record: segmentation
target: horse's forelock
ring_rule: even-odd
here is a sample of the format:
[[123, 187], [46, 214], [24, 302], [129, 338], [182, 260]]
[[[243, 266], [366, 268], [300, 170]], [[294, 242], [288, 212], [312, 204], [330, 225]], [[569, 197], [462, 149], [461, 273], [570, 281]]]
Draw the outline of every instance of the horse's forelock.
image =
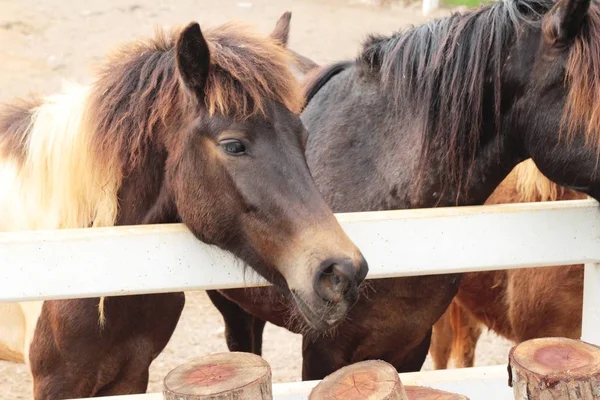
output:
[[243, 119], [258, 114], [266, 115], [266, 101], [274, 100], [283, 104], [294, 113], [299, 113], [302, 106], [302, 95], [299, 83], [289, 66], [293, 61], [293, 57], [282, 45], [268, 37], [256, 33], [248, 26], [238, 23], [229, 22], [213, 29], [208, 29], [205, 36], [211, 51], [211, 63], [217, 66], [209, 75], [205, 93], [206, 97], [205, 104], [211, 114], [218, 113]]
[[[174, 47], [180, 30], [175, 29], [169, 32], [158, 30], [154, 38], [146, 41], [139, 41], [118, 49], [100, 71], [91, 96], [90, 123], [95, 126], [96, 144], [107, 157], [121, 158], [122, 168], [133, 169], [144, 157], [149, 144], [157, 140], [158, 135], [166, 129], [176, 130], [189, 119], [196, 117], [195, 101], [182, 87], [176, 68]], [[266, 115], [266, 101], [276, 101], [282, 103], [294, 113], [299, 113], [302, 103], [302, 97], [299, 85], [288, 66], [291, 60], [284, 47], [267, 37], [263, 37], [244, 24], [228, 23], [203, 32], [209, 46], [212, 64], [204, 92], [203, 106], [210, 115], [219, 114], [242, 120], [258, 114]]]

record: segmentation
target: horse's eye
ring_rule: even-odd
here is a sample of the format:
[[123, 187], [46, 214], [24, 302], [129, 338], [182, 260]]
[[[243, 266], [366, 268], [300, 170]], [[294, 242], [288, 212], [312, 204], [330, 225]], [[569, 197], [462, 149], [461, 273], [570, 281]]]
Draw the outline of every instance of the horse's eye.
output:
[[237, 140], [228, 140], [221, 142], [221, 144], [226, 152], [232, 155], [241, 155], [245, 154], [246, 150], [246, 149], [245, 145], [241, 142]]

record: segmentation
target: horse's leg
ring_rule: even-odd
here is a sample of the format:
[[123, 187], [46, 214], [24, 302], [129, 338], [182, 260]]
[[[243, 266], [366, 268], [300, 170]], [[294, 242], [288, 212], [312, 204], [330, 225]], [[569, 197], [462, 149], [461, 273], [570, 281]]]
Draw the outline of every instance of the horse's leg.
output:
[[228, 299], [215, 290], [206, 290], [207, 294], [212, 302], [222, 315], [225, 326], [225, 334], [227, 345], [230, 351], [239, 351], [253, 353], [258, 355], [262, 355], [262, 341], [263, 333], [266, 322], [248, 313], [232, 301]]
[[450, 307], [434, 325], [432, 331], [430, 352], [435, 370], [443, 369], [447, 369], [452, 348], [453, 336], [452, 325], [451, 327], [450, 316], [451, 308], [456, 304], [453, 302]]
[[252, 327], [253, 353], [258, 355], [262, 355], [262, 349], [263, 335], [266, 322], [257, 317], [253, 317], [252, 323]]
[[452, 345], [452, 358], [455, 359], [455, 368], [468, 368], [474, 366], [476, 345], [481, 334], [481, 324], [471, 315], [469, 311], [456, 302], [453, 302], [450, 309], [450, 316], [451, 328], [454, 333], [454, 339]]
[[69, 398], [81, 398], [95, 396], [100, 393], [121, 394], [145, 393], [147, 384], [147, 375], [150, 364], [165, 347], [175, 329], [185, 302], [183, 293], [174, 293], [138, 296], [110, 297], [105, 302], [106, 325], [99, 326], [98, 299], [65, 300], [45, 302], [30, 346], [30, 363], [34, 384], [34, 400], [57, 400]]
[[351, 361], [347, 359], [343, 346], [344, 343], [340, 343], [337, 346], [325, 339], [319, 338], [314, 341], [304, 334], [302, 346], [302, 381], [315, 380], [320, 380], [324, 378], [328, 375], [345, 366], [351, 364]]
[[[119, 376], [109, 384], [98, 391], [95, 395], [96, 397], [107, 396], [113, 396], [133, 394], [146, 393], [149, 379], [149, 368], [151, 361], [147, 362], [146, 360], [139, 359], [132, 362], [129, 366], [119, 373]], [[133, 358], [137, 357], [133, 354], [131, 354]], [[141, 353], [145, 356], [144, 352]], [[138, 353], [138, 359], [140, 354]]]
[[[46, 400], [95, 397], [146, 393], [149, 377], [149, 369], [152, 359], [151, 354], [141, 347], [137, 352], [119, 348], [113, 350], [123, 356], [131, 359], [126, 367], [119, 366], [119, 362], [112, 362], [106, 359], [100, 362], [98, 366], [104, 373], [103, 379], [98, 380], [94, 373], [95, 367], [90, 363], [81, 375], [73, 375], [73, 371], [63, 368], [57, 371], [52, 376], [34, 377], [34, 400]], [[104, 387], [98, 388], [104, 381], [110, 381]], [[131, 341], [136, 342], [136, 338]]]
[[420, 344], [415, 347], [402, 361], [403, 362], [397, 364], [396, 368], [399, 373], [409, 372], [413, 372], [421, 370], [426, 358], [429, 351], [431, 342], [432, 334], [432, 329], [430, 328], [425, 337]]
[[27, 326], [26, 321], [19, 303], [2, 303], [0, 306], [0, 332], [0, 360], [3, 360], [18, 363], [24, 362], [25, 353], [24, 348]]

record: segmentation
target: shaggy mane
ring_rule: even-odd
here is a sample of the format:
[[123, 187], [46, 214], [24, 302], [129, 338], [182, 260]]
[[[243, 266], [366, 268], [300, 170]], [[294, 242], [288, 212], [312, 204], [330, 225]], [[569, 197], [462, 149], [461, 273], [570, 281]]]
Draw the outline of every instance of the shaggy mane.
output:
[[[422, 121], [421, 171], [431, 155], [443, 148], [446, 153], [444, 159], [447, 183], [457, 186], [459, 195], [469, 180], [474, 161], [480, 144], [492, 140], [492, 136], [483, 138], [484, 109], [490, 108], [495, 127], [494, 134], [499, 134], [501, 117], [501, 75], [508, 51], [508, 45], [514, 42], [516, 33], [526, 25], [540, 27], [542, 19], [555, 4], [554, 0], [508, 0], [496, 2], [464, 14], [456, 14], [388, 36], [369, 36], [357, 61], [358, 65], [364, 72], [378, 74], [382, 86], [391, 93], [392, 99], [397, 105], [401, 98], [408, 98], [414, 114], [419, 116]], [[592, 2], [583, 28], [570, 52], [566, 75], [570, 87], [564, 119], [568, 117], [567, 134], [571, 135], [582, 128], [588, 137], [594, 137], [600, 149], [600, 138], [597, 128], [600, 124], [600, 12], [597, 2]]]
[[[158, 29], [153, 39], [136, 42], [118, 49], [100, 71], [91, 93], [88, 122], [97, 136], [102, 153], [125, 160], [129, 159], [129, 168], [133, 167], [138, 159], [143, 156], [145, 147], [153, 141], [160, 129], [182, 120], [194, 105], [184, 94], [176, 67], [174, 47], [181, 28], [167, 32]], [[211, 29], [203, 29], [203, 34], [209, 46], [212, 64], [204, 94], [204, 106], [210, 115], [219, 114], [231, 116], [237, 119], [245, 119], [266, 112], [266, 101], [271, 100], [278, 101], [295, 113], [299, 113], [302, 105], [302, 95], [297, 81], [288, 66], [292, 58], [278, 42], [254, 31], [251, 27], [240, 23], [229, 22]], [[110, 150], [116, 147], [122, 154], [115, 155]]]

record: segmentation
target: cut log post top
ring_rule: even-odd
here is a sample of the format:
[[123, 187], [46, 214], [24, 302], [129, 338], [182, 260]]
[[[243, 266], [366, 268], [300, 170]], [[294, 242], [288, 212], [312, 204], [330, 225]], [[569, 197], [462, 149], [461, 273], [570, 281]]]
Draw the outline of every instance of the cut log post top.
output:
[[403, 386], [396, 370], [391, 364], [380, 360], [370, 360], [349, 365], [340, 369], [323, 379], [310, 393], [309, 400], [434, 400], [468, 400], [468, 398], [460, 395], [424, 387], [412, 386]]
[[253, 354], [241, 352], [228, 352], [208, 355], [188, 362], [172, 370], [164, 379], [163, 395], [165, 400], [238, 400], [243, 399], [272, 400], [272, 376], [269, 364], [261, 357]]
[[600, 347], [582, 341], [566, 338], [539, 338], [523, 342], [512, 348], [509, 354], [509, 385], [512, 386], [515, 399], [524, 400], [563, 399], [579, 399], [583, 400], [600, 399]]
[[311, 392], [309, 396], [309, 400], [362, 400], [366, 399], [381, 400], [407, 400], [408, 398], [395, 368], [391, 365], [383, 361], [377, 360], [370, 360], [352, 364], [342, 368], [331, 374], [321, 381]]

